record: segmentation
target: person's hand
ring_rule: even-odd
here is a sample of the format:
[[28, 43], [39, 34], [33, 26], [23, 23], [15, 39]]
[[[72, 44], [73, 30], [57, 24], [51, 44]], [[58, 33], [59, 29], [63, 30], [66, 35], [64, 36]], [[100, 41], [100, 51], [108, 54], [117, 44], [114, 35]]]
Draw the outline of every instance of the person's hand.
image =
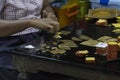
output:
[[55, 21], [58, 21], [56, 15], [54, 13], [46, 11], [47, 10], [43, 10], [44, 17], [49, 18]]
[[30, 24], [32, 24], [32, 26], [39, 29], [48, 31], [52, 33], [55, 33], [59, 31], [59, 23], [49, 18], [42, 18], [40, 19], [35, 19], [31, 20]]

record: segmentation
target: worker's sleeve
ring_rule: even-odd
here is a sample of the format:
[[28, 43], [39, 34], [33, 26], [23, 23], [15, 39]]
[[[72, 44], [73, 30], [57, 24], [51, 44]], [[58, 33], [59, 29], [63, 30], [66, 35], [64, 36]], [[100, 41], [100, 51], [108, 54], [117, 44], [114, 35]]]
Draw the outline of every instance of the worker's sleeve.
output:
[[5, 4], [5, 0], [0, 0], [0, 19], [1, 17], [1, 13], [3, 9]]

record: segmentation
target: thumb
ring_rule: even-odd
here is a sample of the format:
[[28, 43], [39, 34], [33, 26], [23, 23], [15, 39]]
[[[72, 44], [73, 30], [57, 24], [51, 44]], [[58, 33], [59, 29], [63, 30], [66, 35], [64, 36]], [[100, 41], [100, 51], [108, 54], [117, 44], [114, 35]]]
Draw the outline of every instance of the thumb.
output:
[[42, 12], [43, 16], [43, 17], [47, 17], [47, 15], [48, 15], [46, 10], [43, 10], [43, 14]]
[[45, 10], [43, 10], [43, 14], [46, 15], [47, 18], [51, 18], [52, 14], [48, 12]]
[[45, 10], [43, 10], [43, 14], [47, 15], [47, 11]]

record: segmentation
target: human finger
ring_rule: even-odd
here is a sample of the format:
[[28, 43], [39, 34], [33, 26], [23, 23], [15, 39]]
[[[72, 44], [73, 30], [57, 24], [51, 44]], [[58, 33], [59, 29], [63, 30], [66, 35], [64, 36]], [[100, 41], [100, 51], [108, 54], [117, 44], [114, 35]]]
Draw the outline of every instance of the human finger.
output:
[[59, 31], [60, 27], [58, 22], [55, 21], [49, 24], [52, 25], [54, 29], [54, 31], [55, 33]]

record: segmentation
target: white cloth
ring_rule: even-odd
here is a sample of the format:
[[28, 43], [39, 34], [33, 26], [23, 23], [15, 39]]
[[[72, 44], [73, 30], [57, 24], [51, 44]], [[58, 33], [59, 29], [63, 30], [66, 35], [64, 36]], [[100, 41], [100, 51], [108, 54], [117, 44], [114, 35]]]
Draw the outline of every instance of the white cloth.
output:
[[[0, 19], [5, 20], [13, 20], [28, 19], [32, 19], [41, 18], [41, 17], [40, 13], [43, 5], [43, 0], [0, 0]], [[37, 32], [39, 30], [32, 27], [31, 27], [27, 29], [18, 33], [12, 35], [18, 35], [25, 34], [33, 32]]]

